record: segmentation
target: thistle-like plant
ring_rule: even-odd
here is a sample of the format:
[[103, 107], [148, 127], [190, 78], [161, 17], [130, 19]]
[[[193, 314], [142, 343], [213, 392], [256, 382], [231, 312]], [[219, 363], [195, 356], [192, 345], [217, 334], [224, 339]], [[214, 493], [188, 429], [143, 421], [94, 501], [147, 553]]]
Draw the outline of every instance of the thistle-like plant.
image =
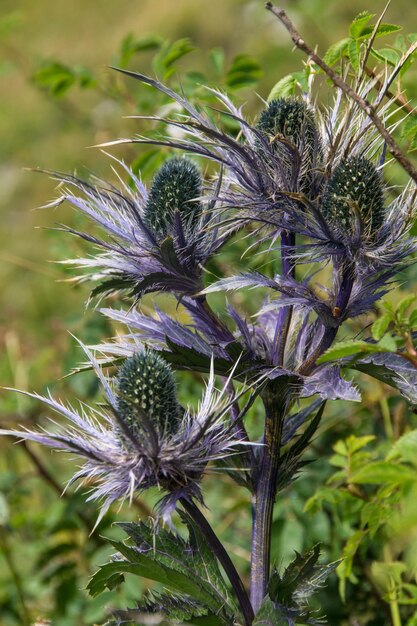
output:
[[[163, 584], [171, 593], [153, 593], [128, 612], [134, 623], [143, 623], [145, 613], [163, 613], [169, 623], [204, 623], [223, 626], [288, 626], [323, 623], [307, 602], [334, 566], [318, 566], [318, 547], [297, 556], [283, 573], [271, 568], [271, 525], [276, 495], [291, 484], [305, 466], [302, 456], [319, 426], [327, 400], [360, 400], [356, 386], [341, 374], [346, 367], [370, 374], [397, 388], [411, 403], [417, 403], [415, 368], [406, 347], [392, 350], [362, 329], [360, 339], [333, 344], [342, 324], [369, 311], [377, 300], [390, 289], [394, 275], [409, 263], [417, 244], [409, 232], [416, 214], [414, 185], [410, 184], [389, 203], [383, 158], [385, 147], [376, 118], [361, 105], [376, 84], [362, 77], [344, 100], [338, 74], [334, 80], [339, 90], [331, 110], [295, 98], [272, 100], [253, 121], [247, 120], [224, 93], [212, 91], [241, 131], [235, 136], [213, 121], [212, 112], [201, 109], [156, 80], [130, 72], [125, 73], [173, 99], [183, 113], [174, 119], [151, 118], [180, 129], [180, 137], [143, 138], [116, 142], [155, 143], [186, 152], [190, 157], [169, 159], [156, 174], [149, 189], [119, 160], [129, 177], [129, 185], [120, 175], [121, 187], [86, 182], [70, 176], [53, 174], [66, 188], [56, 204], [66, 200], [92, 218], [107, 234], [76, 233], [100, 248], [97, 254], [75, 263], [88, 270], [82, 277], [98, 281], [92, 295], [125, 295], [128, 309], [102, 309], [109, 318], [128, 327], [127, 333], [99, 346], [100, 362], [86, 349], [106, 394], [107, 408], [82, 409], [80, 414], [49, 397], [42, 400], [73, 423], [50, 432], [6, 432], [80, 455], [85, 461], [72, 480], [96, 481], [90, 498], [102, 499], [101, 516], [116, 499], [131, 497], [153, 486], [164, 492], [158, 511], [167, 519], [177, 510], [188, 528], [188, 540], [145, 523], [123, 525], [131, 543], [115, 543], [119, 554], [94, 577], [89, 585], [93, 595], [114, 584], [117, 573], [138, 573]], [[204, 504], [202, 477], [210, 469], [226, 473], [250, 492], [253, 522], [249, 593], [200, 507]], [[204, 279], [207, 263], [234, 235], [241, 236], [251, 249], [259, 246], [275, 268], [271, 277], [255, 271], [220, 278], [208, 284]], [[243, 288], [262, 289], [268, 294], [254, 317], [240, 311], [228, 296], [227, 308], [221, 315], [210, 306], [210, 294], [219, 291], [230, 292]], [[204, 398], [195, 413], [179, 405], [173, 370], [184, 370], [209, 376]], [[140, 308], [143, 294], [162, 290], [176, 299], [178, 319], [155, 307], [153, 316]], [[245, 421], [257, 399], [264, 408], [264, 434], [259, 440], [251, 441]], [[220, 165], [219, 173], [205, 181], [191, 158], [195, 154]], [[385, 131], [390, 136], [390, 107], [380, 107]], [[327, 269], [325, 286], [317, 282], [317, 262]], [[100, 367], [115, 366], [114, 379], [108, 380]], [[215, 389], [216, 375], [221, 382], [221, 391]], [[382, 99], [380, 91], [374, 99], [377, 107]], [[223, 580], [220, 563], [229, 582]]]

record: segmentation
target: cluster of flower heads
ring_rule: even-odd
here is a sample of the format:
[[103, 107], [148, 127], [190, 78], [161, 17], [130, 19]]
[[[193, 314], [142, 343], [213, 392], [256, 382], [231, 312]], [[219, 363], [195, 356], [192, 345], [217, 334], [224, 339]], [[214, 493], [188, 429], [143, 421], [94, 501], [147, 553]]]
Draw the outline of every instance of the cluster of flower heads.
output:
[[[212, 160], [222, 167], [215, 182], [206, 182], [190, 158], [170, 158], [156, 174], [150, 189], [122, 163], [130, 178], [129, 185], [120, 178], [121, 189], [99, 181], [97, 185], [70, 176], [54, 175], [65, 187], [56, 205], [65, 200], [86, 214], [107, 232], [107, 238], [76, 232], [99, 247], [98, 254], [72, 262], [89, 271], [98, 284], [93, 295], [123, 293], [133, 297], [136, 306], [143, 294], [160, 291], [172, 293], [191, 318], [189, 323], [183, 323], [158, 310], [153, 318], [133, 308], [128, 311], [104, 310], [105, 315], [128, 326], [128, 334], [99, 347], [104, 354], [126, 358], [116, 377], [114, 391], [90, 355], [108, 397], [108, 409], [79, 414], [48, 397], [45, 402], [69, 419], [74, 426], [51, 433], [22, 432], [20, 436], [84, 456], [86, 462], [73, 478], [98, 481], [92, 497], [104, 498], [104, 511], [114, 499], [133, 495], [134, 491], [158, 485], [168, 493], [164, 509], [168, 509], [181, 497], [200, 497], [199, 482], [209, 461], [223, 459], [244, 442], [227, 414], [236, 399], [223, 401], [233, 379], [257, 385], [259, 380], [285, 378], [292, 399], [317, 395], [322, 399], [360, 399], [356, 388], [340, 377], [340, 364], [317, 365], [317, 358], [331, 345], [343, 320], [365, 313], [388, 289], [391, 280], [417, 245], [407, 234], [414, 217], [414, 192], [409, 188], [388, 205], [377, 137], [360, 111], [339, 112], [340, 99], [332, 112], [321, 114], [300, 99], [279, 99], [268, 103], [252, 126], [225, 95], [215, 92], [241, 130], [239, 138], [230, 135], [181, 96], [153, 80], [134, 73], [134, 77], [173, 97], [186, 113], [177, 119], [164, 121], [181, 129], [180, 138], [138, 139], [132, 141], [158, 143]], [[279, 249], [281, 272], [272, 278], [256, 272], [223, 278], [204, 288], [204, 269], [209, 259], [238, 231], [248, 227], [252, 238], [270, 242], [271, 256]], [[248, 320], [230, 306], [222, 321], [209, 307], [207, 293], [243, 288], [265, 287], [271, 294], [253, 322]], [[179, 405], [172, 372], [167, 362], [177, 368], [211, 373], [203, 402], [195, 415]], [[334, 275], [328, 287], [315, 286], [313, 272], [298, 280], [295, 265], [331, 261]], [[214, 391], [214, 374], [229, 377], [221, 393]]]

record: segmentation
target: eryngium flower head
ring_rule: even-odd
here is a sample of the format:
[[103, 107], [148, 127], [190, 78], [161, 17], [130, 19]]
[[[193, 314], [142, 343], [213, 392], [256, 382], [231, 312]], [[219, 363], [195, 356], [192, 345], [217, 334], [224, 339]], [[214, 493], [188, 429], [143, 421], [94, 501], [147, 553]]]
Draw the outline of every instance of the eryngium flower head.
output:
[[[310, 197], [315, 195], [315, 191], [311, 187], [313, 171], [320, 166], [322, 158], [322, 151], [320, 139], [312, 110], [303, 102], [293, 98], [289, 99], [281, 98], [270, 102], [265, 110], [261, 112], [256, 128], [268, 139], [272, 153], [276, 155], [283, 154], [283, 145], [287, 144], [292, 148], [291, 159], [299, 162], [299, 190]], [[293, 168], [289, 166], [289, 172]]]
[[364, 235], [368, 239], [372, 239], [384, 223], [385, 213], [382, 180], [380, 175], [371, 161], [364, 157], [358, 156], [351, 156], [342, 160], [332, 173], [323, 196], [322, 211], [324, 217], [335, 232], [347, 233], [353, 236], [359, 225], [359, 233]]
[[[174, 434], [178, 431], [180, 425], [183, 412], [177, 401], [173, 374], [170, 366], [154, 351], [143, 351], [125, 360], [118, 373], [116, 394], [119, 417], [134, 438], [143, 438], [150, 428], [156, 430], [162, 436]], [[123, 441], [131, 444], [122, 431]]]
[[[84, 213], [106, 231], [104, 236], [97, 236], [67, 228], [71, 232], [94, 244], [101, 251], [86, 258], [70, 260], [65, 262], [87, 270], [88, 274], [80, 277], [80, 282], [89, 278], [99, 283], [93, 290], [93, 296], [125, 292], [139, 300], [146, 292], [167, 291], [177, 295], [194, 294], [202, 288], [202, 268], [209, 257], [221, 247], [226, 239], [212, 223], [208, 229], [208, 222], [213, 220], [210, 212], [216, 202], [213, 198], [198, 202], [201, 181], [197, 169], [186, 159], [174, 159], [161, 169], [149, 193], [145, 186], [125, 164], [116, 160], [129, 176], [130, 186], [119, 176], [121, 189], [99, 180], [96, 185], [75, 177], [52, 172], [53, 177], [60, 181], [61, 197], [49, 206], [56, 206], [66, 201]], [[169, 193], [168, 184], [172, 182], [173, 187]]]
[[198, 226], [202, 210], [199, 200], [201, 193], [201, 176], [197, 167], [189, 159], [181, 158], [174, 158], [167, 161], [157, 172], [150, 190], [148, 200], [144, 212], [144, 223], [156, 237], [162, 239], [171, 234], [176, 212], [178, 212], [185, 230], [195, 230]]
[[[159, 429], [152, 416], [143, 411], [141, 419], [147, 426], [146, 437], [144, 429], [139, 435], [119, 412], [118, 388], [121, 382], [115, 384], [105, 377], [93, 355], [85, 346], [84, 348], [104, 390], [108, 404], [107, 408], [82, 406], [78, 412], [72, 407], [54, 399], [50, 396], [44, 397], [34, 394], [25, 394], [41, 401], [66, 418], [67, 422], [61, 425], [51, 420], [53, 428], [36, 431], [25, 430], [19, 431], [0, 430], [0, 435], [10, 435], [40, 443], [81, 457], [85, 461], [69, 481], [70, 485], [78, 480], [93, 486], [88, 500], [100, 500], [102, 504], [98, 522], [114, 501], [133, 497], [135, 493], [157, 486], [168, 494], [160, 503], [161, 514], [169, 514], [178, 498], [202, 498], [199, 487], [199, 482], [209, 462], [219, 460], [234, 452], [243, 442], [236, 437], [225, 417], [235, 398], [226, 400], [228, 380], [220, 392], [215, 387], [214, 369], [212, 368], [204, 396], [197, 410], [193, 412], [186, 408], [179, 417], [176, 406], [174, 419], [178, 425], [176, 431], [171, 433]], [[138, 362], [135, 355], [132, 363]], [[125, 445], [128, 437], [130, 445]]]

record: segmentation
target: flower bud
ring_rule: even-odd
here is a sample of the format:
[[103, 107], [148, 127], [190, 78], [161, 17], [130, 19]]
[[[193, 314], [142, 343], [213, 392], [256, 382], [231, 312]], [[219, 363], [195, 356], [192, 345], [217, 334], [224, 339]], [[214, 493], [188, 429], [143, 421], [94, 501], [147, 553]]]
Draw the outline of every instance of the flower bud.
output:
[[362, 226], [362, 230], [368, 238], [372, 238], [375, 233], [383, 224], [385, 215], [382, 179], [372, 162], [365, 157], [353, 156], [342, 160], [332, 173], [323, 196], [322, 211], [324, 216], [331, 226], [347, 234], [353, 234], [356, 213], [360, 219]]
[[[173, 374], [169, 365], [155, 352], [145, 351], [136, 354], [125, 360], [118, 373], [117, 396], [117, 408], [121, 419], [132, 435], [143, 438], [149, 430], [149, 423], [160, 435], [167, 434], [174, 434], [178, 429], [181, 418], [181, 409], [177, 401]], [[123, 440], [127, 440], [126, 436], [121, 433]]]
[[158, 171], [155, 176], [150, 190], [148, 202], [145, 208], [144, 221], [146, 225], [157, 237], [162, 239], [171, 233], [175, 212], [179, 212], [185, 230], [193, 231], [197, 228], [201, 213], [201, 205], [198, 199], [201, 194], [201, 176], [199, 170], [189, 159], [181, 158], [171, 158]]
[[269, 140], [273, 151], [278, 151], [280, 147], [280, 140], [288, 141], [298, 149], [301, 159], [300, 169], [302, 173], [300, 189], [309, 195], [309, 187], [311, 183], [311, 177], [312, 169], [317, 167], [322, 162], [322, 149], [319, 135], [312, 110], [301, 100], [280, 98], [270, 102], [267, 107], [259, 116], [257, 127]]

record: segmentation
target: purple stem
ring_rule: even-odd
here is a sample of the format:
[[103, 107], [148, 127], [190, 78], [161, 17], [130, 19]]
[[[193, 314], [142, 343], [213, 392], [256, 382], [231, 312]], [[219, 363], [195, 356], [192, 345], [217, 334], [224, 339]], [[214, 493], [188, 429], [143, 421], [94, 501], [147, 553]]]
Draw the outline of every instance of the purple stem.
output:
[[249, 598], [242, 581], [235, 567], [222, 543], [220, 541], [207, 520], [198, 507], [191, 501], [185, 498], [180, 498], [180, 503], [201, 531], [210, 547], [213, 551], [223, 568], [234, 590], [244, 618], [245, 626], [250, 626], [254, 619], [254, 613]]
[[[283, 365], [286, 345], [292, 314], [292, 307], [283, 307], [279, 312], [276, 327], [273, 345], [274, 345], [273, 353], [271, 359], [274, 365]], [[295, 234], [284, 230], [281, 233], [281, 249], [282, 271], [283, 276], [295, 278], [295, 263], [292, 257], [295, 247]]]
[[339, 290], [333, 310], [333, 316], [335, 319], [335, 325], [331, 327], [327, 327], [324, 332], [321, 342], [317, 348], [306, 360], [299, 369], [299, 373], [303, 375], [308, 375], [314, 367], [317, 360], [332, 344], [336, 337], [339, 328], [341, 324], [340, 320], [349, 302], [353, 287], [355, 275], [354, 272], [354, 262], [345, 260], [342, 264], [341, 269], [342, 278]]
[[271, 535], [272, 517], [276, 494], [276, 488], [279, 465], [283, 420], [285, 410], [281, 399], [271, 387], [264, 392], [263, 397], [265, 409], [265, 431], [263, 452], [253, 499], [253, 518], [251, 564], [251, 581], [250, 594], [252, 606], [256, 614], [267, 592], [270, 572]]

